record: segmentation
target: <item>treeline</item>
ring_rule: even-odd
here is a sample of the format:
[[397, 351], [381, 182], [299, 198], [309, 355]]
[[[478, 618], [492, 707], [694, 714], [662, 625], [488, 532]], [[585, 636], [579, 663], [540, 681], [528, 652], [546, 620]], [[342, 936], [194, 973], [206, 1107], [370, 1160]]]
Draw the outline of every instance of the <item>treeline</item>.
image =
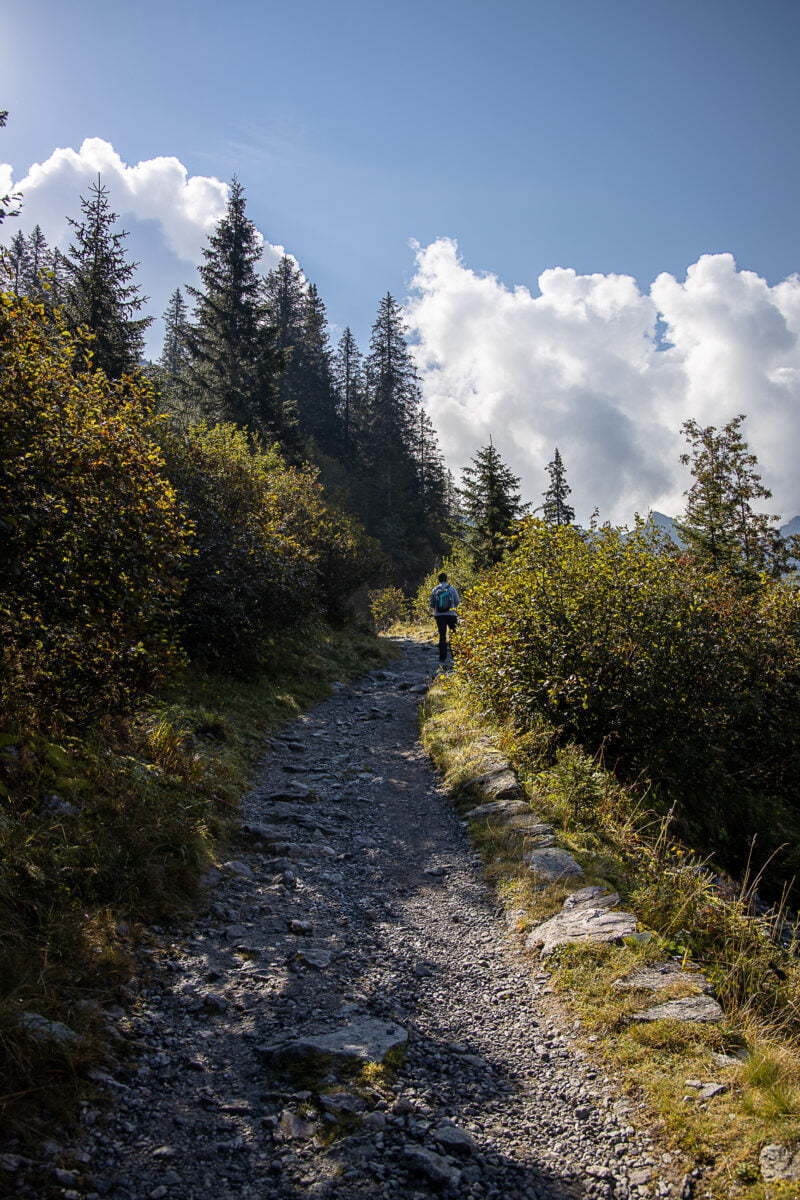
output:
[[143, 369], [176, 430], [187, 430], [198, 422], [231, 422], [257, 439], [261, 447], [278, 446], [288, 464], [314, 463], [334, 504], [356, 516], [384, 550], [386, 577], [410, 587], [442, 551], [453, 516], [454, 490], [425, 409], [399, 306], [389, 293], [380, 301], [367, 352], [363, 355], [348, 327], [334, 349], [330, 344], [325, 306], [315, 285], [306, 279], [295, 259], [285, 255], [267, 275], [258, 273], [263, 241], [247, 215], [244, 188], [234, 180], [225, 215], [207, 241], [197, 285], [175, 290], [165, 315], [166, 334], [159, 363], [143, 365], [144, 334], [152, 318], [143, 314], [145, 304], [106, 188], [99, 180], [81, 201], [81, 219], [70, 220], [72, 239], [66, 254], [49, 246], [40, 228], [13, 236], [6, 258], [11, 293], [38, 303], [51, 317], [56, 310], [75, 340], [75, 355], [112, 380]]

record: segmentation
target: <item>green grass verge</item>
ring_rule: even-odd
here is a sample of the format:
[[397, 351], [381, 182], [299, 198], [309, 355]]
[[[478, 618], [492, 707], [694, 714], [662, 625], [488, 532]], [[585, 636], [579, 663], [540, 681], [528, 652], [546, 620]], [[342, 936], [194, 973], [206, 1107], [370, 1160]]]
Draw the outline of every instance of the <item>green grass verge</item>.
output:
[[[623, 945], [567, 947], [548, 960], [555, 989], [584, 1024], [586, 1050], [615, 1064], [626, 1087], [645, 1103], [665, 1142], [705, 1168], [701, 1195], [748, 1200], [798, 1196], [797, 1185], [764, 1184], [757, 1162], [761, 1146], [773, 1142], [793, 1144], [800, 1140], [800, 965], [796, 947], [775, 941], [780, 914], [753, 915], [750, 890], [720, 880], [649, 815], [643, 802], [575, 745], [557, 749], [553, 729], [543, 723], [520, 737], [475, 709], [465, 681], [456, 674], [439, 678], [429, 694], [421, 716], [423, 741], [462, 812], [475, 803], [464, 790], [466, 782], [480, 772], [494, 745], [512, 760], [535, 812], [556, 826], [560, 843], [574, 852], [590, 881], [614, 887], [653, 935], [647, 942], [630, 939]], [[617, 991], [612, 983], [642, 964], [677, 956], [700, 965], [713, 982], [727, 1014], [721, 1026], [688, 1026], [679, 1022], [634, 1023], [631, 1012], [653, 1002], [651, 993]], [[471, 824], [471, 834], [484, 856], [486, 871], [510, 914], [510, 925], [521, 932], [558, 910], [567, 889], [537, 881], [521, 860], [524, 838], [483, 820]], [[704, 1103], [686, 1080], [723, 1083], [727, 1091]]]
[[[0, 728], [0, 1114], [5, 1128], [34, 1136], [73, 1113], [89, 1067], [111, 1054], [103, 1012], [108, 1003], [128, 1002], [134, 945], [144, 935], [146, 923], [191, 913], [201, 875], [221, 851], [268, 732], [328, 694], [330, 683], [368, 670], [392, 657], [392, 645], [369, 635], [314, 628], [265, 646], [259, 671], [238, 676], [186, 667], [160, 695], [128, 721], [102, 724], [81, 734], [22, 735], [19, 730]], [[34, 1040], [20, 1028], [20, 1014], [28, 1010], [65, 1024], [80, 1036], [73, 1046]]]

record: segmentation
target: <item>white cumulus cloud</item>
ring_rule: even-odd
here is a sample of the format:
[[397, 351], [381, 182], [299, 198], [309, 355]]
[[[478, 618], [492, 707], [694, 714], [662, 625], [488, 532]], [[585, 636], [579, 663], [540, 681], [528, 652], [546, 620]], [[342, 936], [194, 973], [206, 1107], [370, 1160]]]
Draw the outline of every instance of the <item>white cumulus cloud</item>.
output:
[[[128, 166], [109, 141], [97, 137], [84, 139], [79, 149], [56, 148], [44, 162], [31, 164], [23, 177], [16, 179], [9, 164], [0, 164], [0, 194], [10, 191], [23, 193], [21, 217], [2, 226], [2, 240], [7, 242], [19, 228], [27, 233], [38, 222], [51, 243], [66, 249], [71, 237], [67, 218], [80, 217], [80, 198], [98, 175], [109, 190], [111, 206], [129, 231], [128, 249], [132, 259], [141, 261], [140, 282], [150, 298], [149, 311], [159, 315], [165, 307], [173, 287], [194, 281], [194, 272], [186, 264], [198, 265], [206, 239], [225, 212], [229, 189], [227, 184], [214, 176], [192, 175], [177, 157], [159, 156]], [[283, 248], [263, 240], [262, 269], [272, 269], [283, 252]], [[160, 337], [156, 326], [149, 350], [157, 355]]]
[[543, 470], [557, 444], [566, 463], [578, 516], [585, 519], [597, 504], [604, 519], [625, 520], [652, 507], [674, 514], [682, 510], [686, 475], [678, 460], [683, 447], [680, 423], [692, 415], [705, 424], [721, 424], [740, 411], [748, 413], [747, 434], [775, 496], [776, 511], [791, 516], [800, 511], [800, 486], [794, 449], [800, 434], [800, 280], [795, 275], [772, 288], [754, 272], [739, 271], [730, 254], [706, 255], [688, 269], [684, 282], [662, 273], [647, 293], [628, 275], [579, 274], [561, 266], [540, 274], [537, 294], [525, 286], [509, 287], [493, 276], [466, 267], [453, 240], [442, 238], [417, 251], [417, 267], [406, 317], [419, 342], [416, 351], [426, 400], [451, 466], [461, 467], [490, 436], [523, 482], [526, 495], [538, 503], [547, 481]]

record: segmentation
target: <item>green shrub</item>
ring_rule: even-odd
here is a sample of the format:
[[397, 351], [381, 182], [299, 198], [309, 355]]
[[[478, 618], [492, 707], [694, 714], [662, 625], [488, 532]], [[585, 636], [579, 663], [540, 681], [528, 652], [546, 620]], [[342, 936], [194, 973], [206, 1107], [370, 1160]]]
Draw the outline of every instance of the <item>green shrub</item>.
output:
[[76, 342], [44, 316], [44, 309], [14, 295], [0, 294], [0, 506], [3, 553], [0, 557], [0, 700], [5, 714], [32, 719], [78, 718], [126, 709], [170, 662], [174, 652], [172, 615], [181, 586], [179, 570], [188, 550], [188, 536], [156, 444], [152, 393], [133, 377], [110, 383], [102, 372], [75, 371]]
[[468, 616], [459, 640], [461, 664], [481, 704], [523, 731], [543, 716], [559, 728], [562, 743], [573, 739], [597, 753], [626, 780], [643, 780], [664, 809], [675, 804], [684, 833], [731, 866], [743, 866], [752, 834], [758, 834], [757, 859], [789, 841], [792, 850], [782, 856], [784, 873], [794, 872], [800, 823], [800, 703], [800, 593], [773, 580], [745, 593], [726, 575], [709, 573], [641, 526], [631, 532], [605, 528], [587, 533], [528, 519], [523, 525], [515, 550], [471, 591]]
[[387, 630], [396, 622], [406, 620], [408, 613], [408, 603], [402, 590], [398, 587], [391, 586], [373, 590], [369, 593], [370, 607], [375, 627], [378, 632], [383, 632]]
[[243, 660], [256, 657], [264, 635], [319, 617], [338, 618], [344, 614], [347, 596], [366, 580], [377, 558], [376, 548], [355, 520], [328, 508], [315, 469], [288, 466], [276, 447], [264, 448], [248, 433], [229, 422], [211, 426], [202, 423], [181, 431], [170, 429], [162, 434], [169, 474], [195, 532], [194, 555], [183, 567], [187, 585], [181, 601], [184, 644], [194, 658]]

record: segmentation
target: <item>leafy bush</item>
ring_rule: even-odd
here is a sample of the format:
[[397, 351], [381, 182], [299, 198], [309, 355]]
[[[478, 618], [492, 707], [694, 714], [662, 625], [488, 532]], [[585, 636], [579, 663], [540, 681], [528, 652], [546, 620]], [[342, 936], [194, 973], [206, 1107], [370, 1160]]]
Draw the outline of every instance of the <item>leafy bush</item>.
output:
[[684, 829], [730, 865], [740, 867], [746, 859], [751, 835], [757, 832], [760, 856], [788, 841], [793, 848], [783, 863], [790, 872], [798, 860], [800, 737], [800, 592], [770, 580], [745, 594], [729, 576], [707, 572], [642, 526], [629, 533], [605, 527], [588, 533], [527, 520], [512, 553], [471, 591], [469, 615], [460, 638], [460, 662], [481, 704], [524, 731], [543, 716], [557, 726], [564, 744], [574, 738], [629, 780], [641, 778], [664, 808], [675, 804]]
[[156, 444], [152, 394], [143, 383], [128, 377], [112, 384], [102, 372], [73, 371], [77, 343], [62, 329], [48, 322], [42, 308], [13, 295], [0, 294], [0, 506], [4, 551], [0, 559], [0, 697], [5, 713], [27, 718], [56, 712], [76, 718], [129, 708], [134, 698], [162, 672], [173, 656], [172, 613], [181, 589], [180, 568], [188, 550], [188, 536]]
[[213, 425], [199, 424], [182, 431], [168, 430], [163, 435], [168, 471], [195, 532], [195, 555], [183, 566], [187, 584], [182, 600], [184, 642], [192, 656], [209, 659], [244, 659], [256, 656], [263, 635], [323, 615], [335, 617], [343, 613], [345, 598], [368, 576], [376, 550], [356, 521], [327, 508], [315, 470], [288, 466], [276, 447], [264, 449], [251, 435], [231, 423]]
[[396, 622], [404, 620], [407, 616], [408, 606], [406, 598], [402, 590], [397, 587], [390, 586], [374, 590], [369, 593], [370, 607], [375, 627], [378, 632], [383, 632], [387, 630]]

